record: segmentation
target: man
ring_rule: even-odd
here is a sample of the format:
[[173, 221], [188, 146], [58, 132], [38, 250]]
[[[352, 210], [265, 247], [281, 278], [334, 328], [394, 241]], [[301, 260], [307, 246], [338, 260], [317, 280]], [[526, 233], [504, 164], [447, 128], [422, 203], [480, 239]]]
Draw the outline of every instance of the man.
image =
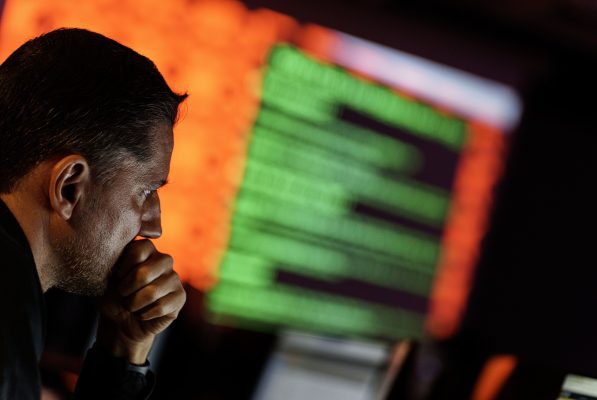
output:
[[31, 40], [15, 51], [0, 67], [0, 399], [40, 399], [38, 362], [42, 353], [45, 317], [42, 293], [53, 287], [80, 294], [100, 296], [100, 319], [95, 344], [87, 354], [76, 390], [76, 399], [146, 399], [153, 386], [153, 375], [148, 369], [147, 356], [156, 335], [164, 330], [177, 316], [185, 301], [185, 294], [178, 276], [172, 269], [172, 257], [157, 251], [150, 240], [161, 236], [160, 205], [157, 190], [166, 182], [173, 145], [172, 128], [176, 121], [179, 106], [186, 96], [173, 93], [153, 63], [148, 59], [104, 36], [81, 29], [60, 29]]

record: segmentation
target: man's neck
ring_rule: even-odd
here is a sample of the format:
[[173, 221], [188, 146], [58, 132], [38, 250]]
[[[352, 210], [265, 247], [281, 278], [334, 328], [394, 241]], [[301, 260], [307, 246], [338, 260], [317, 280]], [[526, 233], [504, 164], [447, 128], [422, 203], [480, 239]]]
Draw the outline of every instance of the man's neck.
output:
[[31, 199], [29, 199], [20, 192], [5, 194], [0, 194], [0, 198], [5, 204], [17, 221], [26, 237], [32, 253], [41, 286], [44, 293], [53, 285], [52, 275], [49, 270], [48, 263], [49, 249], [44, 237], [45, 230], [43, 221], [44, 219], [39, 210], [39, 207], [35, 205]]

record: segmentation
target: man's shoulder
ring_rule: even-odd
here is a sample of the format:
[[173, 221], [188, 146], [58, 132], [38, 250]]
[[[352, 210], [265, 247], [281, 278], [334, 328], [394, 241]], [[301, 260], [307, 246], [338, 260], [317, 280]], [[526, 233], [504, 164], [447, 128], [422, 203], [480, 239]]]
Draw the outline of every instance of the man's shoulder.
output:
[[28, 318], [34, 317], [36, 321], [43, 318], [43, 296], [33, 257], [26, 241], [21, 235], [15, 235], [14, 231], [0, 223], [0, 308], [2, 313], [0, 318], [4, 319], [14, 314], [22, 314], [21, 317]]
[[10, 286], [17, 285], [21, 279], [25, 278], [24, 274], [32, 262], [30, 255], [26, 248], [25, 248], [0, 225], [0, 283], [1, 286]]
[[[39, 393], [37, 383], [39, 379], [37, 368], [37, 336], [32, 328], [31, 313], [28, 299], [31, 283], [28, 278], [31, 260], [26, 249], [0, 226], [0, 306], [2, 310], [0, 321], [0, 398], [32, 398]], [[19, 382], [25, 382], [32, 387], [24, 391]]]
[[[0, 267], [8, 261], [18, 261], [33, 264], [33, 258], [28, 241], [19, 223], [7, 205], [0, 198]], [[4, 272], [0, 269], [0, 273]]]
[[0, 399], [9, 398], [21, 398], [26, 399], [39, 397], [39, 376], [37, 365], [41, 349], [43, 325], [43, 317], [40, 310], [40, 305], [43, 301], [35, 287], [36, 283], [34, 275], [35, 267], [29, 249], [23, 246], [21, 238], [16, 238], [0, 224]]
[[[6, 205], [0, 199], [0, 268], [11, 262], [31, 263], [33, 262], [29, 244], [18, 222]], [[1, 268], [0, 274], [5, 273], [5, 268]]]
[[6, 252], [6, 256], [9, 256], [15, 260], [28, 261], [28, 253], [21, 243], [9, 233], [0, 224], [0, 251]]

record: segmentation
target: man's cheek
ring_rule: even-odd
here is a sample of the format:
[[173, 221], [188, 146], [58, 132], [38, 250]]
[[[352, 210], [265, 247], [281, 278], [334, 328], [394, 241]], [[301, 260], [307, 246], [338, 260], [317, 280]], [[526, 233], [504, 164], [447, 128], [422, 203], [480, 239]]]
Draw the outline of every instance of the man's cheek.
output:
[[121, 223], [119, 227], [120, 233], [118, 236], [119, 238], [119, 245], [122, 249], [137, 238], [141, 228], [141, 222], [139, 218], [134, 215], [127, 215], [125, 219]]

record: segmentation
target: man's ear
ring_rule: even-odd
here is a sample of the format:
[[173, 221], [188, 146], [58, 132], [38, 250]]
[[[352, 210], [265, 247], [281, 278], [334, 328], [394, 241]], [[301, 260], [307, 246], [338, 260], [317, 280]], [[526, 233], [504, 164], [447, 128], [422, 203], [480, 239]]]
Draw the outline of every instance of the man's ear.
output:
[[83, 156], [77, 155], [70, 155], [61, 159], [54, 164], [51, 170], [49, 186], [49, 198], [51, 206], [55, 212], [65, 220], [69, 220], [72, 216], [74, 209], [81, 200], [90, 183], [90, 170], [87, 161]]

